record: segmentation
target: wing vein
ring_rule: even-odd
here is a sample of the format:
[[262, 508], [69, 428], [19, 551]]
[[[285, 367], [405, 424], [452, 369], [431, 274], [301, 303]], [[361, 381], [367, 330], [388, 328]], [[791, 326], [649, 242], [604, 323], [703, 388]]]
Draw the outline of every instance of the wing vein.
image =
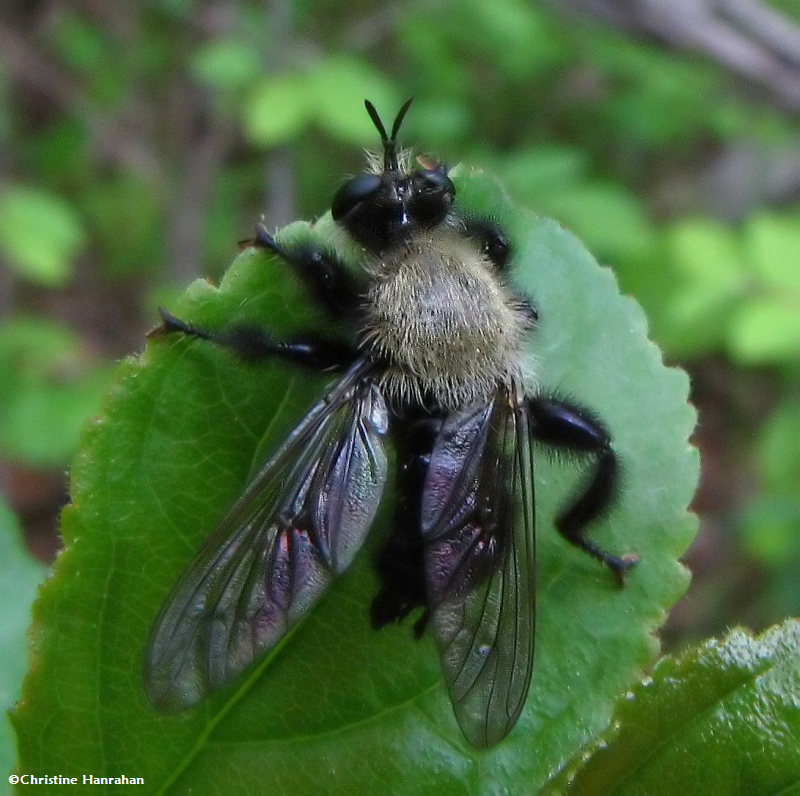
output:
[[504, 737], [517, 720], [526, 699], [532, 666], [535, 616], [534, 591], [534, 531], [531, 429], [524, 397], [517, 388], [500, 388], [492, 402], [483, 408], [458, 411], [446, 419], [434, 445], [423, 491], [422, 533], [425, 546], [425, 564], [433, 628], [439, 644], [443, 670], [457, 718], [467, 738], [476, 746], [492, 745]]
[[[369, 362], [360, 361], [337, 382], [325, 398], [315, 404], [273, 457], [258, 471], [176, 583], [153, 628], [147, 650], [145, 680], [148, 696], [155, 706], [167, 710], [189, 706], [227, 683], [251, 664], [256, 656], [272, 648], [323, 594], [334, 575], [346, 567], [360, 547], [377, 510], [387, 474], [387, 464], [381, 441], [388, 427], [388, 410], [381, 394], [368, 373]], [[332, 551], [345, 551], [332, 567]], [[365, 471], [363, 450], [369, 452], [369, 469]], [[357, 495], [358, 507], [347, 503]]]

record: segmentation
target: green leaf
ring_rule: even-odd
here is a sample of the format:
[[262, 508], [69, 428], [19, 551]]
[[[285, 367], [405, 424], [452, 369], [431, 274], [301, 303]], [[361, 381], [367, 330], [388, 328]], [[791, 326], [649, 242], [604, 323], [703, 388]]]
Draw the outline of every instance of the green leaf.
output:
[[729, 344], [729, 328], [733, 314], [740, 304], [738, 299], [718, 290], [711, 284], [698, 283], [687, 285], [669, 285], [670, 292], [664, 291], [668, 303], [663, 311], [665, 344], [672, 354], [684, 357], [691, 357], [723, 348]]
[[87, 221], [93, 231], [93, 244], [97, 247], [98, 265], [108, 277], [117, 278], [134, 275], [141, 277], [156, 270], [162, 262], [165, 248], [165, 214], [161, 192], [142, 175], [131, 173], [118, 173], [105, 177], [97, 176], [88, 187], [83, 200]]
[[740, 307], [731, 319], [729, 337], [730, 349], [735, 357], [745, 363], [773, 362], [800, 356], [800, 314], [797, 307], [789, 303], [785, 303], [776, 299], [752, 299]]
[[[384, 124], [388, 127], [404, 98], [399, 98], [386, 80], [367, 60], [339, 56], [325, 58], [309, 76], [314, 92], [313, 108], [316, 118], [323, 131], [347, 144], [361, 144], [367, 141], [374, 144], [375, 130], [368, 116], [363, 113], [353, 113], [351, 109], [362, 107], [365, 98], [371, 100], [384, 118]], [[365, 97], [365, 87], [369, 87]]]
[[72, 330], [57, 322], [39, 318], [19, 316], [0, 325], [0, 449], [5, 457], [36, 466], [63, 467], [77, 450], [80, 432], [89, 417], [96, 412], [103, 394], [107, 391], [111, 376], [111, 366], [89, 362], [80, 341]]
[[[26, 642], [26, 630], [30, 621], [30, 608], [36, 589], [44, 574], [45, 568], [34, 560], [24, 548], [19, 527], [13, 514], [4, 503], [0, 500], [0, 607], [0, 706], [5, 713], [19, 697], [20, 684], [27, 665]], [[0, 769], [4, 774], [13, 768], [16, 756], [14, 735], [7, 717], [3, 716], [0, 732]]]
[[606, 796], [628, 794], [671, 795], [679, 793], [713, 796], [797, 793], [800, 788], [800, 711], [797, 698], [800, 691], [800, 621], [789, 620], [756, 638], [738, 628], [721, 641], [711, 640], [676, 657], [662, 658], [651, 676], [629, 692], [619, 704], [612, 729], [597, 740], [569, 768], [545, 792]]
[[757, 616], [773, 616], [798, 615], [797, 571], [800, 566], [800, 493], [797, 486], [800, 482], [800, 415], [796, 409], [800, 400], [800, 384], [787, 384], [779, 404], [772, 407], [770, 415], [763, 424], [755, 441], [753, 469], [758, 474], [760, 489], [744, 507], [735, 525], [735, 530], [743, 551], [761, 567], [762, 573], [759, 579], [762, 591], [759, 602], [763, 607]]
[[212, 41], [197, 50], [192, 57], [192, 67], [195, 74], [199, 79], [210, 86], [222, 89], [236, 89], [249, 84], [263, 68], [262, 58], [258, 48], [247, 42], [231, 38]]
[[734, 233], [723, 225], [710, 219], [694, 218], [676, 222], [670, 229], [667, 235], [667, 244], [678, 272], [685, 276], [692, 286], [703, 286], [723, 294], [735, 294], [743, 290], [745, 279], [745, 273], [743, 268], [741, 247]]
[[[537, 72], [543, 72], [564, 60], [564, 53], [553, 33], [551, 21], [533, 5], [519, 0], [498, 0], [490, 4], [475, 0], [470, 0], [461, 4], [460, 13], [451, 15], [454, 32], [457, 36], [455, 43], [459, 49], [473, 48], [498, 65], [507, 79], [522, 77], [529, 79]], [[477, 37], [475, 31], [481, 31]]]
[[89, 136], [86, 126], [80, 118], [63, 116], [55, 120], [35, 136], [28, 137], [21, 148], [25, 158], [30, 164], [29, 169], [32, 174], [45, 175], [49, 182], [60, 185], [69, 184], [76, 174], [82, 174], [92, 180], [97, 179], [96, 175], [90, 175], [92, 166], [87, 140]]
[[[418, 133], [429, 145], [425, 152], [435, 152], [440, 142], [453, 142], [465, 137], [470, 138], [470, 131], [474, 129], [474, 116], [464, 104], [454, 99], [450, 100], [439, 97], [430, 100], [421, 95], [418, 100], [415, 96], [412, 115], [407, 119], [408, 129], [404, 120], [401, 139], [414, 139], [410, 132]], [[388, 99], [379, 101], [387, 113], [392, 105]], [[371, 133], [374, 147], [374, 127]], [[399, 110], [399, 105], [394, 106]]]
[[62, 285], [71, 276], [72, 260], [82, 249], [84, 242], [84, 231], [80, 220], [69, 205], [54, 194], [24, 186], [8, 187], [0, 196], [0, 252], [22, 277], [46, 286]]
[[[431, 640], [413, 641], [410, 623], [373, 632], [368, 623], [369, 604], [377, 588], [371, 557], [381, 538], [381, 517], [354, 565], [279, 649], [223, 691], [183, 714], [160, 716], [147, 704], [142, 687], [142, 658], [150, 626], [171, 585], [257, 466], [323, 392], [328, 379], [275, 364], [245, 367], [224, 351], [194, 339], [151, 339], [143, 355], [122, 363], [100, 420], [90, 429], [72, 469], [72, 502], [63, 516], [64, 553], [35, 607], [34, 666], [25, 684], [25, 704], [14, 714], [21, 744], [21, 765], [25, 770], [143, 775], [148, 790], [215, 791], [305, 793], [322, 788], [338, 793], [533, 791], [609, 721], [614, 698], [651, 663], [658, 649], [653, 633], [687, 585], [688, 573], [676, 560], [687, 549], [697, 522], [685, 511], [696, 484], [699, 457], [686, 441], [695, 421], [685, 373], [663, 367], [659, 352], [647, 339], [645, 317], [633, 300], [620, 296], [611, 271], [601, 269], [576, 239], [557, 224], [520, 211], [504, 201], [502, 189], [482, 175], [453, 171], [464, 210], [502, 218], [517, 249], [512, 277], [540, 309], [540, 326], [529, 347], [541, 386], [574, 395], [604, 418], [613, 432], [626, 477], [617, 508], [592, 533], [609, 550], [641, 553], [642, 560], [621, 589], [603, 567], [556, 535], [551, 519], [582, 475], [546, 454], [537, 458], [539, 622], [534, 680], [526, 708], [511, 735], [494, 749], [478, 752], [465, 742], [452, 714]], [[235, 321], [262, 322], [278, 336], [322, 323], [283, 263], [251, 248], [237, 258], [219, 288], [197, 281], [172, 311], [196, 324], [214, 328]], [[280, 233], [282, 239], [340, 241], [328, 215], [311, 227], [298, 223]]]
[[[675, 222], [664, 236], [672, 279], [658, 300], [664, 306], [665, 334], [671, 352], [690, 356], [728, 346], [732, 314], [741, 304], [747, 288], [748, 277], [744, 267], [740, 242], [732, 230], [713, 220], [702, 218], [688, 218]], [[664, 264], [654, 264], [654, 267], [665, 268]]]
[[113, 45], [103, 27], [83, 17], [75, 11], [66, 8], [64, 13], [56, 16], [52, 29], [53, 44], [68, 68], [86, 72], [90, 72], [102, 66], [113, 53]]
[[557, 216], [587, 242], [602, 260], [614, 262], [620, 259], [636, 259], [645, 255], [654, 242], [654, 231], [638, 199], [623, 188], [614, 184], [585, 183], [550, 193], [545, 193], [535, 200], [537, 208]]
[[777, 291], [784, 297], [789, 292], [793, 293], [792, 305], [797, 312], [797, 303], [800, 299], [800, 269], [797, 264], [800, 260], [800, 220], [796, 217], [783, 217], [763, 212], [748, 219], [744, 232], [745, 251], [756, 277], [764, 281], [766, 287]]
[[571, 190], [587, 181], [587, 153], [572, 148], [550, 145], [515, 152], [505, 156], [502, 161], [502, 172], [505, 182], [514, 195], [532, 204], [551, 193], [563, 191], [565, 187]]
[[243, 122], [246, 133], [252, 142], [268, 147], [283, 144], [295, 137], [302, 131], [314, 114], [314, 94], [310, 87], [306, 75], [290, 73], [270, 76], [261, 81], [254, 90], [250, 99], [245, 105]]
[[797, 404], [800, 399], [800, 393], [796, 387], [788, 389], [783, 402], [772, 408], [771, 414], [762, 427], [756, 445], [757, 464], [756, 468], [764, 482], [769, 485], [769, 491], [793, 496], [797, 496], [797, 486], [800, 481], [800, 415], [797, 410]]
[[790, 613], [797, 603], [796, 582], [795, 574], [800, 560], [800, 540], [796, 531], [800, 523], [800, 498], [797, 494], [783, 495], [765, 490], [766, 494], [749, 501], [738, 519], [736, 529], [743, 551], [760, 564], [773, 570], [761, 579], [765, 588], [771, 591], [779, 589], [778, 578], [787, 577], [791, 582], [783, 613]]

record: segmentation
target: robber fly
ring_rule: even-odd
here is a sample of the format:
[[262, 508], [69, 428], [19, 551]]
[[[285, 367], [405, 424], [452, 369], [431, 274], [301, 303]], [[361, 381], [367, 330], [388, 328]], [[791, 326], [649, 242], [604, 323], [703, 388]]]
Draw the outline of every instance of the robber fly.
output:
[[637, 558], [606, 553], [585, 535], [586, 527], [609, 507], [616, 493], [618, 466], [608, 430], [591, 411], [538, 391], [522, 350], [538, 321], [537, 308], [509, 284], [507, 268], [513, 252], [505, 232], [491, 220], [461, 215], [454, 210], [455, 187], [445, 166], [422, 161], [413, 169], [409, 152], [397, 150], [396, 138], [411, 101], [401, 107], [388, 134], [372, 103], [364, 102], [382, 141], [382, 154], [368, 156], [368, 170], [345, 183], [333, 196], [331, 217], [363, 252], [359, 262], [349, 263], [335, 253], [311, 244], [282, 246], [261, 226], [252, 244], [276, 254], [295, 271], [317, 303], [338, 324], [339, 336], [278, 340], [265, 331], [239, 325], [211, 332], [162, 312], [162, 331], [211, 341], [250, 361], [277, 357], [292, 364], [341, 374], [249, 484], [178, 580], [154, 624], [146, 654], [146, 690], [153, 705], [164, 710], [188, 707], [231, 681], [286, 634], [320, 598], [336, 576], [351, 564], [375, 517], [387, 478], [386, 438], [392, 439], [397, 458], [395, 506], [387, 540], [376, 562], [382, 585], [370, 612], [376, 628], [423, 608], [416, 632], [430, 627], [438, 643], [443, 671], [457, 720], [468, 740], [479, 748], [497, 743], [512, 729], [524, 705], [531, 680], [535, 638], [534, 441], [586, 458], [592, 469], [586, 483], [555, 519], [562, 537], [604, 563], [620, 580]]

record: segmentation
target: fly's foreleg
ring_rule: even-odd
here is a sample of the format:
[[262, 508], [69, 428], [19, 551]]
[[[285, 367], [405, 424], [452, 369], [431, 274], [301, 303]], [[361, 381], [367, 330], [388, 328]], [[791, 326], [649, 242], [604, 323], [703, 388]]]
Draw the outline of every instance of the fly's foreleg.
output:
[[314, 370], [340, 370], [351, 364], [356, 357], [356, 350], [347, 343], [313, 334], [305, 335], [300, 339], [291, 341], [277, 340], [267, 332], [257, 327], [248, 325], [234, 325], [213, 331], [197, 327], [176, 317], [164, 309], [160, 309], [162, 324], [155, 332], [162, 334], [180, 334], [212, 342], [231, 351], [245, 361], [253, 363], [262, 362], [276, 358]]

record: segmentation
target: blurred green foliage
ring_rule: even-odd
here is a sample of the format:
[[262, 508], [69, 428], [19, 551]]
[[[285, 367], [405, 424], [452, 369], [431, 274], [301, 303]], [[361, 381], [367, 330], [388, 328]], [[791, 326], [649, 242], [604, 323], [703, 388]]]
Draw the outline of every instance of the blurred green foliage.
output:
[[[0, 603], [3, 607], [0, 617], [0, 705], [7, 709], [20, 697], [20, 683], [28, 663], [26, 632], [30, 621], [29, 605], [44, 574], [44, 568], [27, 554], [22, 543], [22, 536], [15, 517], [4, 501], [0, 501]], [[8, 716], [4, 714], [0, 726], [0, 770], [4, 774], [12, 768], [16, 760], [14, 735]], [[1, 782], [0, 787], [5, 787], [5, 775]]]
[[80, 252], [85, 236], [82, 223], [64, 199], [52, 193], [24, 187], [8, 187], [0, 195], [0, 250], [9, 265], [15, 269], [21, 277], [38, 284], [56, 287], [62, 285], [70, 278], [72, 262]]
[[[402, 136], [428, 154], [482, 166], [501, 177], [515, 200], [570, 227], [602, 261], [614, 267], [623, 289], [639, 299], [668, 358], [688, 366], [701, 390], [715, 380], [707, 364], [721, 362], [729, 388], [725, 406], [703, 405], [706, 458], [723, 463], [706, 478], [728, 477], [739, 490], [701, 505], [743, 546], [734, 554], [751, 593], [747, 619], [758, 625], [800, 611], [796, 574], [800, 565], [800, 415], [800, 204], [745, 180], [738, 184], [736, 212], [707, 179], [710, 165], [745, 149], [764, 158], [798, 147], [798, 121], [711, 63], [558, 12], [557, 7], [517, 0], [375, 3], [288, 2], [289, 26], [263, 3], [150, 0], [123, 6], [86, 3], [9, 4], [4, 25], [14, 38], [0, 67], [0, 174], [0, 247], [8, 318], [0, 328], [0, 455], [24, 465], [65, 466], [75, 448], [78, 424], [95, 413], [111, 361], [132, 349], [153, 321], [155, 305], [197, 273], [216, 278], [266, 207], [285, 194], [295, 217], [311, 218], [323, 213], [340, 178], [361, 168], [360, 146], [375, 146], [375, 132], [361, 106], [367, 95], [387, 117], [411, 94], [417, 99]], [[741, 618], [727, 614], [723, 574], [715, 629]], [[764, 400], [744, 395], [755, 374]], [[269, 169], [283, 156], [283, 177]], [[269, 216], [269, 226], [291, 220]]]
[[77, 446], [80, 431], [92, 413], [97, 411], [100, 397], [107, 389], [113, 367], [112, 363], [95, 363], [88, 361], [76, 334], [61, 324], [46, 318], [20, 315], [0, 325], [0, 445], [8, 457], [39, 467], [60, 467], [72, 456]]

